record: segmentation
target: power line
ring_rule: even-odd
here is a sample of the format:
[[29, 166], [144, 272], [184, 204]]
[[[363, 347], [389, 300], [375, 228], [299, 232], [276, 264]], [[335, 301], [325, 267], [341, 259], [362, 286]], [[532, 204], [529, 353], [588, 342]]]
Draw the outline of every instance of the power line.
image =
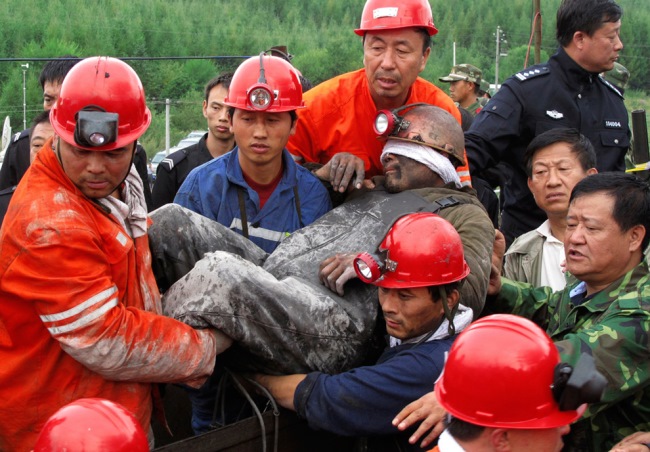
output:
[[[174, 56], [152, 57], [113, 57], [126, 61], [145, 61], [168, 60], [193, 60], [202, 59], [217, 60], [240, 59], [247, 59], [252, 56], [236, 55], [231, 55], [229, 56]], [[18, 58], [0, 58], [0, 62], [12, 62], [35, 61], [71, 60], [78, 60], [79, 58], [42, 57], [20, 57]]]

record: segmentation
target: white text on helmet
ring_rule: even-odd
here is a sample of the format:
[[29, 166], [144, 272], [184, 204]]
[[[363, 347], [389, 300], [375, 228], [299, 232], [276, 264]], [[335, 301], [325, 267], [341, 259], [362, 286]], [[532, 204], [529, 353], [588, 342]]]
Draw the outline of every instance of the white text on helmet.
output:
[[373, 11], [373, 18], [375, 19], [383, 17], [397, 17], [398, 15], [398, 7], [385, 7], [381, 8], [378, 8], [374, 10]]

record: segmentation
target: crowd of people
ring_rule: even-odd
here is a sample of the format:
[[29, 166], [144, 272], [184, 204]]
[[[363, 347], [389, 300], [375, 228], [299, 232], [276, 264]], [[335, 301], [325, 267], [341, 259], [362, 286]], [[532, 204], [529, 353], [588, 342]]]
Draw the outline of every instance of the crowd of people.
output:
[[[159, 165], [152, 193], [141, 166], [143, 150], [137, 142], [152, 122], [141, 80], [129, 65], [112, 57], [63, 57], [46, 64], [41, 77], [45, 110], [11, 144], [0, 174], [0, 383], [0, 451], [90, 450], [108, 443], [115, 450], [148, 450], [155, 446], [151, 416], [163, 418], [161, 383], [181, 385], [192, 405], [191, 424], [196, 435], [231, 422], [243, 398], [233, 392], [228, 410], [214, 409], [229, 374], [239, 374], [285, 409], [295, 411], [312, 429], [357, 438], [357, 450], [510, 451], [636, 451], [650, 449], [650, 278], [645, 252], [650, 241], [650, 183], [622, 170], [631, 139], [623, 93], [629, 74], [618, 63], [622, 10], [614, 0], [562, 0], [557, 13], [558, 50], [548, 61], [512, 75], [486, 103], [483, 71], [471, 64], [456, 64], [440, 82], [449, 83], [449, 94], [419, 76], [428, 62], [436, 29], [428, 0], [366, 0], [357, 34], [363, 39], [363, 67], [312, 87], [279, 48], [266, 50], [207, 82], [202, 109], [209, 130], [196, 145], [172, 153]], [[502, 185], [498, 201], [490, 184]]]

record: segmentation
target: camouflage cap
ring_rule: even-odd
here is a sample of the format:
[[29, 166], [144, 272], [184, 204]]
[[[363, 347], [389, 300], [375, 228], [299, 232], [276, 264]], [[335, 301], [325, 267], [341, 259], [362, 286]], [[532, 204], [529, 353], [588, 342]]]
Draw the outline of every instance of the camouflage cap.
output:
[[476, 67], [472, 65], [468, 64], [460, 64], [452, 67], [452, 71], [448, 76], [439, 78], [440, 81], [445, 82], [461, 81], [461, 80], [475, 83], [480, 85], [482, 78], [482, 71]]
[[486, 79], [481, 79], [480, 84], [479, 90], [483, 93], [489, 93], [490, 85], [489, 81], [485, 80]]
[[615, 61], [613, 69], [606, 71], [603, 75], [606, 80], [620, 88], [625, 89], [627, 86], [630, 76], [629, 70], [619, 63]]

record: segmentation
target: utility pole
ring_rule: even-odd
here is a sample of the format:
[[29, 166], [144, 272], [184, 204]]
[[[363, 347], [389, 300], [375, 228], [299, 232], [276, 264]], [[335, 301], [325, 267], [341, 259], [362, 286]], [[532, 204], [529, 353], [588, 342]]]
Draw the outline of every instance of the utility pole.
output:
[[23, 74], [23, 130], [27, 129], [26, 124], [26, 72], [29, 67], [29, 63], [26, 63], [21, 65]]
[[542, 30], [541, 15], [540, 0], [533, 0], [534, 18], [534, 32], [535, 36], [534, 59], [534, 63], [539, 65], [541, 58], [541, 52]]
[[455, 66], [456, 64], [456, 43], [454, 40], [453, 45], [453, 57], [452, 66]]
[[169, 153], [170, 145], [170, 99], [166, 97], [165, 102], [166, 107], [165, 108], [165, 145], [166, 155], [170, 154]]
[[495, 37], [496, 35], [496, 44], [495, 67], [495, 89], [499, 90], [498, 89], [499, 83], [499, 62], [500, 56], [507, 56], [507, 53], [501, 53], [501, 44], [508, 43], [505, 39], [505, 34], [501, 28], [498, 25], [496, 31]]

